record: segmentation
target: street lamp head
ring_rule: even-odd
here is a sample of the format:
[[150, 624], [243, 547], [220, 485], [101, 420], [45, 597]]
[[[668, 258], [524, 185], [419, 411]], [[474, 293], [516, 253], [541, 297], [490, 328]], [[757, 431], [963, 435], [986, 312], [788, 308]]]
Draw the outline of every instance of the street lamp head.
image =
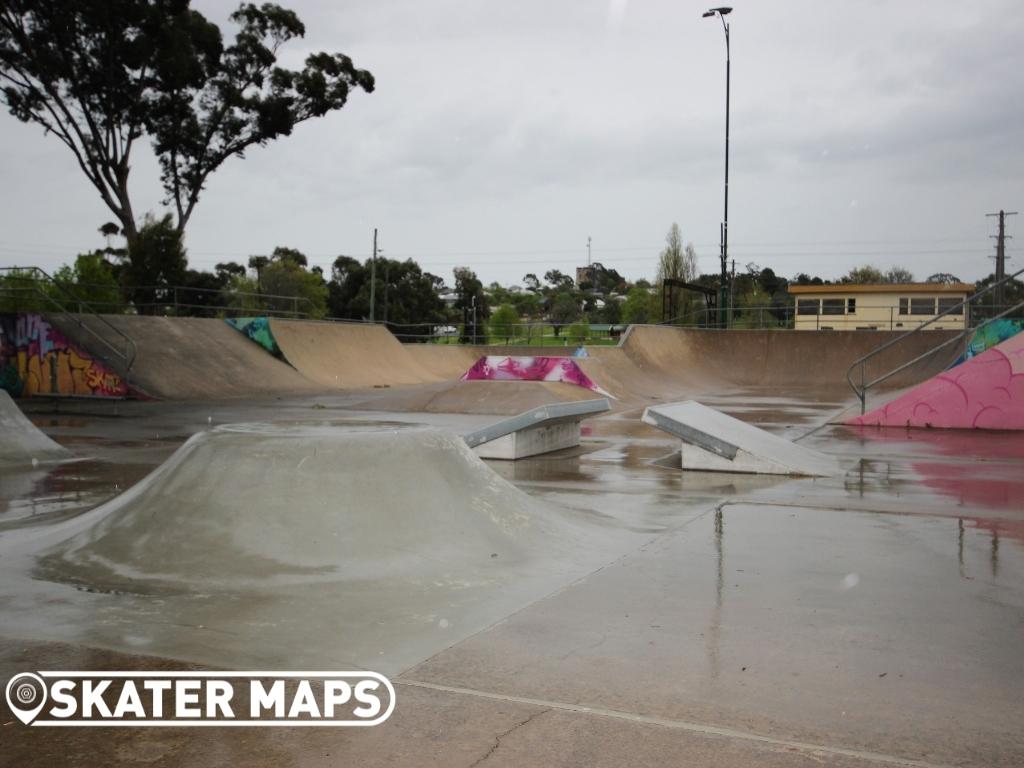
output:
[[702, 14], [704, 18], [715, 16], [716, 14], [723, 16], [731, 13], [732, 9], [731, 7], [716, 7], [718, 8], [713, 8]]

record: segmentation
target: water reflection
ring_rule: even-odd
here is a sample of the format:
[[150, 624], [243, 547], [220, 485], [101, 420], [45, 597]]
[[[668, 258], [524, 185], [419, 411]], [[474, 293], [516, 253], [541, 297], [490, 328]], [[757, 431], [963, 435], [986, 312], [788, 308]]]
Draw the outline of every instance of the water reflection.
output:
[[91, 460], [84, 460], [45, 467], [0, 472], [0, 530], [52, 522], [84, 512], [112, 498], [141, 479], [153, 468], [149, 465], [121, 464]]
[[[859, 428], [857, 433], [866, 449], [873, 443], [887, 443], [899, 448], [903, 455], [926, 454], [930, 456], [907, 460], [910, 469], [925, 486], [965, 506], [977, 506], [993, 509], [1024, 510], [1024, 472], [1021, 463], [1024, 459], [1024, 435], [1017, 433], [1001, 433], [955, 430], [906, 430]], [[863, 459], [860, 468], [862, 483], [866, 472], [878, 477], [879, 461]], [[946, 457], [956, 458], [955, 462], [942, 460]], [[965, 458], [982, 460], [964, 463]]]
[[716, 510], [714, 516], [714, 540], [716, 555], [715, 603], [712, 611], [711, 622], [707, 635], [707, 643], [709, 662], [709, 667], [712, 680], [718, 680], [721, 670], [720, 658], [721, 626], [723, 603], [724, 579], [724, 514], [723, 509], [720, 505]]

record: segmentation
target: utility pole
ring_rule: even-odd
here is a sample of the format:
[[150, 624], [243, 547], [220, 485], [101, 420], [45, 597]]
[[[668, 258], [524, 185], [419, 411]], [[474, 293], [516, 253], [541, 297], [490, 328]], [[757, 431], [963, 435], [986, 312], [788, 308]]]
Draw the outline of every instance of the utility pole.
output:
[[375, 320], [375, 291], [377, 250], [378, 230], [374, 227], [373, 246], [373, 251], [371, 265], [370, 311], [370, 321], [372, 324]]
[[474, 294], [471, 301], [472, 323], [472, 342], [475, 346], [477, 342], [477, 324], [476, 295]]
[[729, 325], [731, 325], [731, 321], [734, 309], [734, 297], [733, 292], [731, 289], [735, 284], [735, 275], [736, 263], [734, 258], [731, 264], [731, 272], [729, 286], [730, 284], [730, 290], [728, 296], [729, 302], [728, 315]]
[[[1006, 241], [1014, 239], [1006, 235], [1006, 216], [1017, 216], [1017, 211], [1001, 211], [997, 213], [986, 213], [985, 216], [999, 216], [999, 235], [992, 235], [996, 242], [996, 283], [1000, 282], [1006, 278]], [[995, 305], [995, 314], [999, 314], [1002, 310], [1003, 302], [1003, 286], [997, 285], [993, 293]]]
[[587, 263], [588, 269], [591, 265], [591, 238], [592, 237], [588, 236], [587, 241], [587, 248], [588, 256]]

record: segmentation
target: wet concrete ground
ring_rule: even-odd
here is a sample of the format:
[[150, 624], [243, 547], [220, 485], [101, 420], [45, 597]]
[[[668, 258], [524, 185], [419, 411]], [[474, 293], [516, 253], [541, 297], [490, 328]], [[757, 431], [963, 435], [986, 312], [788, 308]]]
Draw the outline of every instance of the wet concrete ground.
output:
[[[118, 729], [28, 729], [0, 717], [0, 764], [303, 765], [712, 765], [716, 766], [893, 765], [1010, 766], [1024, 764], [1024, 435], [856, 430], [827, 424], [829, 416], [848, 404], [839, 393], [811, 391], [784, 398], [755, 390], [735, 390], [702, 401], [839, 458], [843, 477], [810, 480], [680, 472], [674, 441], [639, 422], [639, 410], [626, 409], [586, 424], [582, 448], [514, 463], [490, 462], [498, 473], [535, 498], [573, 508], [622, 533], [621, 555], [600, 569], [400, 670], [396, 714], [375, 729]], [[213, 424], [236, 422], [426, 423], [462, 431], [487, 423], [488, 417], [347, 411], [348, 395], [204, 404], [134, 403], [74, 408], [75, 413], [32, 413], [33, 422], [86, 461], [0, 476], [0, 538], [82, 513], [135, 483], [193, 433]], [[0, 678], [26, 669], [181, 668], [182, 661], [219, 666], [231, 642], [259, 646], [260, 635], [219, 640], [179, 626], [188, 655], [139, 656], [131, 644], [106, 637], [100, 650], [72, 632], [57, 641], [44, 629], [55, 608], [42, 599], [32, 605], [39, 632], [10, 626], [25, 610], [6, 591], [0, 601]]]

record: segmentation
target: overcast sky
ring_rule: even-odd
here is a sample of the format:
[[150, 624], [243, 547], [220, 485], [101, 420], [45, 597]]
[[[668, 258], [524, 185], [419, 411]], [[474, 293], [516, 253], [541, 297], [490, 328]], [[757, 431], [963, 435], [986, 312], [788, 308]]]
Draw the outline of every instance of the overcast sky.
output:
[[[204, 269], [283, 246], [298, 248], [326, 270], [336, 255], [369, 256], [375, 226], [385, 256], [414, 259], [450, 283], [452, 266], [470, 265], [485, 282], [518, 283], [526, 272], [567, 271], [586, 262], [588, 236], [595, 259], [633, 279], [653, 276], [665, 233], [674, 221], [697, 250], [701, 272], [717, 272], [724, 158], [725, 44], [719, 20], [700, 18], [707, 6], [687, 0], [407, 0], [285, 1], [306, 23], [307, 37], [285, 48], [284, 62], [296, 67], [311, 50], [342, 51], [378, 78], [375, 94], [356, 93], [344, 110], [298, 127], [292, 136], [229, 161], [212, 177], [186, 232], [191, 267]], [[736, 2], [730, 20], [732, 40], [732, 122], [730, 252], [740, 270], [751, 261], [789, 277], [802, 270], [831, 279], [860, 264], [907, 267], [920, 279], [942, 270], [972, 281], [992, 272], [994, 210], [1024, 210], [1024, 6], [1015, 0], [844, 2]], [[96, 229], [112, 217], [62, 144], [3, 112], [0, 116], [0, 263], [55, 267], [104, 242]], [[155, 160], [144, 151], [136, 156], [131, 185], [137, 211], [159, 210], [161, 195]], [[1011, 269], [1024, 268], [1024, 215], [1009, 219]], [[225, 18], [238, 3], [195, 0], [192, 5], [233, 34]]]

